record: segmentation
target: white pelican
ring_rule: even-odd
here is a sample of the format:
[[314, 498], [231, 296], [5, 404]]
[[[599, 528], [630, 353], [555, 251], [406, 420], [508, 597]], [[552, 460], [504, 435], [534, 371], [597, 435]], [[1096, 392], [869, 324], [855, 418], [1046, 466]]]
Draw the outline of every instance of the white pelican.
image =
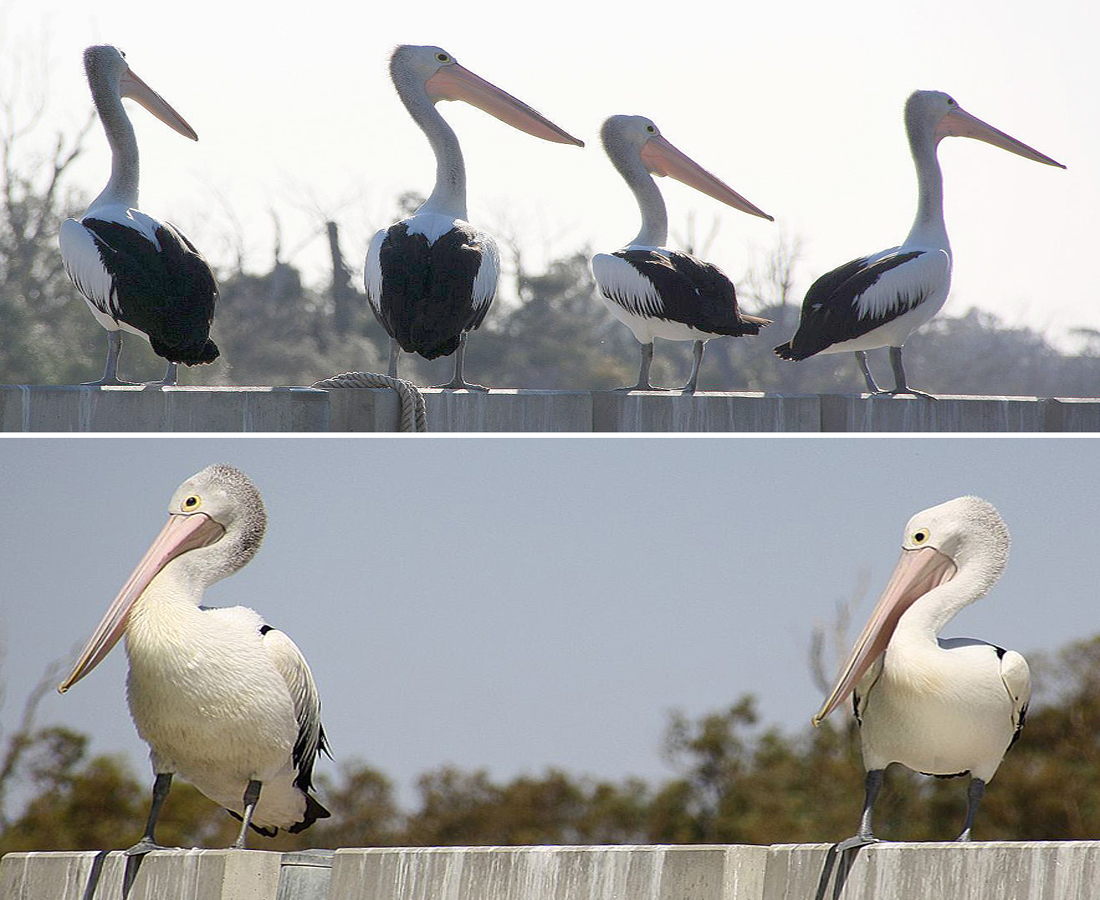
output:
[[181, 116], [129, 68], [123, 53], [111, 45], [87, 47], [84, 62], [94, 102], [112, 150], [112, 172], [109, 182], [80, 219], [66, 219], [60, 227], [59, 242], [65, 269], [100, 325], [108, 331], [108, 355], [103, 379], [93, 384], [108, 385], [123, 384], [116, 378], [122, 330], [147, 338], [155, 352], [169, 362], [162, 384], [176, 384], [178, 363], [193, 365], [214, 362], [220, 351], [208, 336], [219, 291], [212, 271], [198, 250], [176, 227], [138, 210], [139, 160], [135, 132], [121, 101], [124, 96], [135, 100], [164, 123], [186, 137], [197, 141], [197, 134]]
[[439, 100], [462, 100], [531, 135], [554, 142], [584, 145], [530, 107], [459, 65], [453, 56], [437, 46], [397, 46], [390, 60], [391, 77], [403, 104], [430, 142], [437, 162], [436, 184], [430, 197], [412, 216], [376, 233], [368, 248], [365, 271], [366, 292], [372, 310], [391, 338], [389, 374], [396, 377], [399, 348], [431, 359], [456, 353], [454, 376], [444, 389], [484, 389], [464, 381], [462, 369], [467, 332], [479, 328], [495, 295], [499, 269], [498, 251], [494, 238], [471, 225], [467, 220], [465, 168], [457, 136], [434, 106]]
[[916, 514], [906, 527], [901, 558], [883, 594], [849, 656], [828, 699], [812, 720], [816, 726], [851, 694], [860, 729], [866, 780], [865, 804], [857, 835], [839, 844], [841, 850], [873, 842], [872, 809], [887, 766], [894, 761], [920, 773], [942, 777], [971, 775], [965, 823], [958, 840], [969, 841], [974, 818], [985, 788], [1023, 726], [1031, 690], [1028, 665], [1020, 653], [968, 638], [938, 639], [938, 632], [965, 606], [986, 594], [1004, 570], [1009, 548], [1009, 531], [994, 506], [978, 498], [966, 495]]
[[[908, 387], [902, 363], [902, 346], [909, 335], [934, 317], [946, 301], [950, 286], [952, 255], [944, 221], [942, 173], [937, 156], [938, 143], [945, 137], [960, 136], [981, 140], [1031, 160], [1062, 168], [1066, 167], [963, 110], [954, 99], [943, 92], [915, 91], [905, 103], [905, 123], [918, 181], [918, 206], [913, 226], [902, 245], [851, 261], [815, 280], [804, 299], [799, 327], [792, 340], [775, 348], [775, 354], [786, 360], [802, 360], [819, 353], [855, 352], [870, 394], [932, 396]], [[896, 384], [892, 391], [881, 390], [871, 376], [865, 351], [888, 346]]]
[[248, 827], [272, 837], [282, 828], [296, 834], [330, 813], [310, 795], [312, 770], [318, 751], [329, 752], [320, 719], [320, 700], [308, 664], [290, 637], [266, 624], [257, 612], [245, 607], [205, 608], [200, 605], [206, 587], [244, 567], [257, 551], [265, 531], [266, 516], [259, 492], [244, 474], [231, 466], [214, 464], [184, 482], [173, 495], [166, 524], [100, 622], [59, 691], [64, 693], [98, 664], [123, 634], [129, 659], [128, 702], [138, 732], [149, 745], [156, 778], [145, 836], [127, 852], [132, 855], [158, 848], [153, 837], [157, 818], [176, 772], [243, 821], [234, 848], [244, 848]]
[[654, 338], [695, 341], [693, 367], [684, 392], [695, 392], [705, 342], [715, 337], [755, 334], [771, 320], [740, 314], [733, 284], [719, 268], [685, 253], [665, 249], [668, 227], [665, 203], [652, 175], [670, 176], [736, 209], [773, 221], [770, 217], [668, 142], [649, 118], [616, 114], [605, 121], [600, 134], [607, 154], [634, 194], [642, 215], [641, 231], [627, 246], [613, 253], [595, 254], [590, 265], [602, 297], [612, 314], [630, 328], [642, 348], [638, 384], [621, 390], [654, 390], [649, 381]]

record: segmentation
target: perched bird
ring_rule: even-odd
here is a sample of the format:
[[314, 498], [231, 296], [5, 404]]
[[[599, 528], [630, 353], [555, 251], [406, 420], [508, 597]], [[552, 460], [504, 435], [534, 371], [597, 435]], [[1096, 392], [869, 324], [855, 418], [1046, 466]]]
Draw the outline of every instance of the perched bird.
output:
[[986, 786], [1023, 727], [1031, 691], [1029, 667], [1021, 654], [970, 638], [939, 639], [938, 633], [962, 608], [985, 595], [1001, 576], [1008, 557], [1009, 531], [994, 506], [977, 497], [965, 495], [914, 515], [906, 527], [901, 557], [884, 592], [840, 672], [832, 692], [812, 720], [816, 726], [851, 694], [860, 730], [866, 778], [865, 804], [857, 835], [837, 845], [843, 850], [876, 841], [872, 827], [872, 810], [888, 765], [895, 762], [921, 773], [946, 778], [970, 775], [967, 812], [959, 841], [970, 841], [974, 818]]
[[193, 365], [214, 362], [220, 351], [208, 336], [219, 291], [213, 273], [198, 249], [174, 226], [138, 210], [139, 162], [135, 132], [121, 101], [123, 97], [134, 99], [165, 124], [194, 141], [198, 137], [189, 124], [131, 70], [122, 52], [111, 45], [87, 47], [84, 62], [92, 96], [112, 151], [112, 173], [107, 185], [80, 219], [66, 219], [60, 227], [59, 242], [65, 270], [108, 335], [108, 354], [103, 378], [96, 385], [122, 385], [117, 376], [122, 330], [142, 336], [168, 364], [162, 385], [176, 384], [178, 363]]
[[[964, 111], [954, 99], [941, 91], [914, 91], [905, 104], [905, 123], [918, 180], [918, 204], [915, 220], [905, 241], [899, 246], [854, 260], [816, 279], [804, 299], [799, 327], [791, 340], [775, 348], [775, 354], [786, 360], [802, 360], [819, 353], [855, 352], [870, 394], [910, 394], [928, 398], [932, 396], [909, 387], [902, 363], [902, 347], [909, 335], [934, 317], [946, 301], [950, 287], [952, 255], [944, 221], [942, 175], [937, 155], [938, 144], [943, 137], [960, 136], [981, 140], [1031, 160], [1062, 168], [1066, 167]], [[881, 390], [871, 375], [865, 351], [888, 346], [896, 383], [892, 391]]]
[[247, 607], [211, 608], [200, 606], [206, 587], [246, 566], [256, 552], [265, 533], [266, 515], [259, 492], [243, 472], [226, 465], [211, 465], [184, 482], [171, 497], [168, 523], [150, 547], [95, 630], [59, 691], [63, 693], [91, 671], [125, 634], [129, 666], [127, 694], [131, 714], [140, 735], [149, 745], [155, 776], [152, 803], [144, 836], [128, 853], [134, 855], [157, 849], [153, 831], [176, 772], [243, 822], [234, 848], [244, 848], [249, 827], [270, 838], [281, 828], [296, 834], [330, 813], [311, 795], [313, 765], [319, 751], [329, 752], [320, 719], [320, 699], [309, 667], [295, 643]]
[[494, 238], [467, 222], [465, 165], [457, 137], [434, 105], [441, 100], [463, 100], [526, 133], [554, 142], [584, 145], [530, 107], [459, 65], [454, 57], [439, 47], [402, 45], [393, 52], [389, 70], [401, 101], [429, 141], [436, 158], [437, 173], [434, 191], [414, 215], [376, 233], [369, 246], [365, 269], [365, 288], [371, 308], [391, 339], [389, 375], [396, 378], [399, 350], [419, 353], [425, 360], [456, 354], [453, 380], [439, 387], [447, 389], [487, 389], [463, 380], [463, 362], [467, 333], [480, 326], [495, 296], [499, 270], [499, 254]]
[[635, 196], [643, 219], [640, 232], [627, 246], [612, 253], [595, 254], [590, 265], [601, 295], [611, 313], [630, 328], [642, 348], [638, 384], [620, 390], [654, 390], [649, 379], [654, 338], [694, 342], [693, 368], [683, 391], [694, 393], [706, 341], [716, 337], [755, 334], [771, 320], [740, 313], [733, 284], [718, 267], [688, 254], [664, 248], [668, 232], [666, 205], [652, 175], [670, 176], [736, 209], [773, 221], [771, 216], [763, 212], [668, 142], [649, 118], [615, 114], [602, 123], [601, 136], [606, 153]]

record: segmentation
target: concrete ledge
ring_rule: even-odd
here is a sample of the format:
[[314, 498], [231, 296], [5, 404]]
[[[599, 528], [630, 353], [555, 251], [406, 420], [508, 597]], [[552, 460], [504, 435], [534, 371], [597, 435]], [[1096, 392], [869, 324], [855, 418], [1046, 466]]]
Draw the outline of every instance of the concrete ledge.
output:
[[830, 844], [753, 846], [738, 845], [488, 847], [351, 849], [280, 854], [257, 851], [201, 850], [155, 852], [140, 860], [125, 858], [120, 852], [12, 853], [0, 860], [0, 897], [4, 900], [795, 900], [941, 900], [1093, 900], [1100, 895], [1100, 841], [1077, 842], [881, 843], [838, 857]]
[[960, 900], [1086, 900], [1100, 896], [1100, 841], [1081, 842], [986, 842], [966, 844], [948, 843], [886, 843], [865, 847], [838, 860], [830, 845], [773, 845], [770, 849], [762, 900], [833, 897], [844, 900], [917, 900], [921, 898]]
[[427, 900], [441, 897], [450, 900], [669, 900], [758, 900], [763, 883], [768, 848], [745, 846], [625, 846], [446, 848], [338, 850], [333, 861], [330, 900]]
[[[489, 392], [452, 392], [424, 389], [429, 429], [434, 432], [511, 433], [584, 432], [609, 433], [773, 433], [864, 432], [985, 433], [1100, 432], [1100, 399], [1048, 399], [1029, 397], [944, 397], [934, 401], [910, 397], [874, 397], [866, 395], [795, 395], [748, 393], [636, 393], [573, 391], [496, 390]], [[398, 429], [400, 412], [396, 393], [384, 388], [338, 388], [327, 390], [291, 387], [163, 388], [156, 387], [0, 386], [0, 430], [31, 432], [392, 432]]]
[[306, 432], [329, 430], [329, 398], [326, 391], [292, 387], [233, 387], [219, 388], [131, 386], [116, 387], [0, 385], [0, 430], [7, 432]]

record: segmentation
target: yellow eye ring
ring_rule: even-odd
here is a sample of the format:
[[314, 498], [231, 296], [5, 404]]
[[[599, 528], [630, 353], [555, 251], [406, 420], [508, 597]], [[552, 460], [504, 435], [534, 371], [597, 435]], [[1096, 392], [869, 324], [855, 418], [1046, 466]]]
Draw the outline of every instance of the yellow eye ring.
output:
[[929, 532], [925, 529], [920, 529], [913, 533], [912, 538], [913, 543], [919, 545], [925, 543], [929, 537]]
[[193, 512], [198, 510], [202, 505], [202, 498], [198, 495], [190, 495], [181, 502], [181, 510], [185, 512]]
[[449, 56], [445, 53], [439, 53], [435, 56], [439, 62], [445, 62], [449, 61]]

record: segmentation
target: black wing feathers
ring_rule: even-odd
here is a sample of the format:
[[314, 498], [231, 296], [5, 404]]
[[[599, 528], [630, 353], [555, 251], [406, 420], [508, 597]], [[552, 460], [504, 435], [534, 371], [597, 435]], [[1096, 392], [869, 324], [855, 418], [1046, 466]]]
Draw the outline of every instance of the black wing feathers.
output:
[[405, 352], [416, 352], [427, 359], [450, 355], [457, 350], [462, 332], [478, 328], [487, 312], [488, 304], [475, 311], [473, 303], [473, 286], [483, 257], [476, 228], [458, 224], [430, 245], [424, 234], [409, 234], [407, 223], [399, 223], [390, 228], [379, 250], [382, 284], [379, 321]]
[[[881, 316], [859, 317], [855, 300], [876, 284], [885, 273], [925, 253], [919, 250], [893, 254], [868, 264], [868, 257], [858, 258], [819, 277], [810, 287], [803, 303], [799, 327], [794, 337], [789, 342], [775, 348], [774, 352], [782, 358], [790, 360], [803, 360], [834, 344], [858, 337], [895, 318], [900, 312], [895, 309]], [[909, 298], [908, 308], [915, 306], [922, 298]]]
[[654, 284], [662, 301], [663, 309], [660, 318], [682, 323], [705, 332], [724, 335], [758, 334], [762, 324], [770, 324], [764, 319], [747, 320], [740, 315], [733, 282], [716, 266], [682, 252], [657, 252], [653, 250], [620, 250], [613, 254], [629, 263]]
[[218, 347], [208, 336], [218, 295], [216, 280], [206, 261], [189, 240], [170, 224], [163, 223], [155, 231], [160, 249], [134, 228], [118, 223], [87, 217], [81, 223], [93, 234], [103, 262], [112, 275], [114, 295], [110, 304], [119, 319], [147, 334], [154, 352], [170, 361], [190, 365], [213, 362], [219, 355]]

